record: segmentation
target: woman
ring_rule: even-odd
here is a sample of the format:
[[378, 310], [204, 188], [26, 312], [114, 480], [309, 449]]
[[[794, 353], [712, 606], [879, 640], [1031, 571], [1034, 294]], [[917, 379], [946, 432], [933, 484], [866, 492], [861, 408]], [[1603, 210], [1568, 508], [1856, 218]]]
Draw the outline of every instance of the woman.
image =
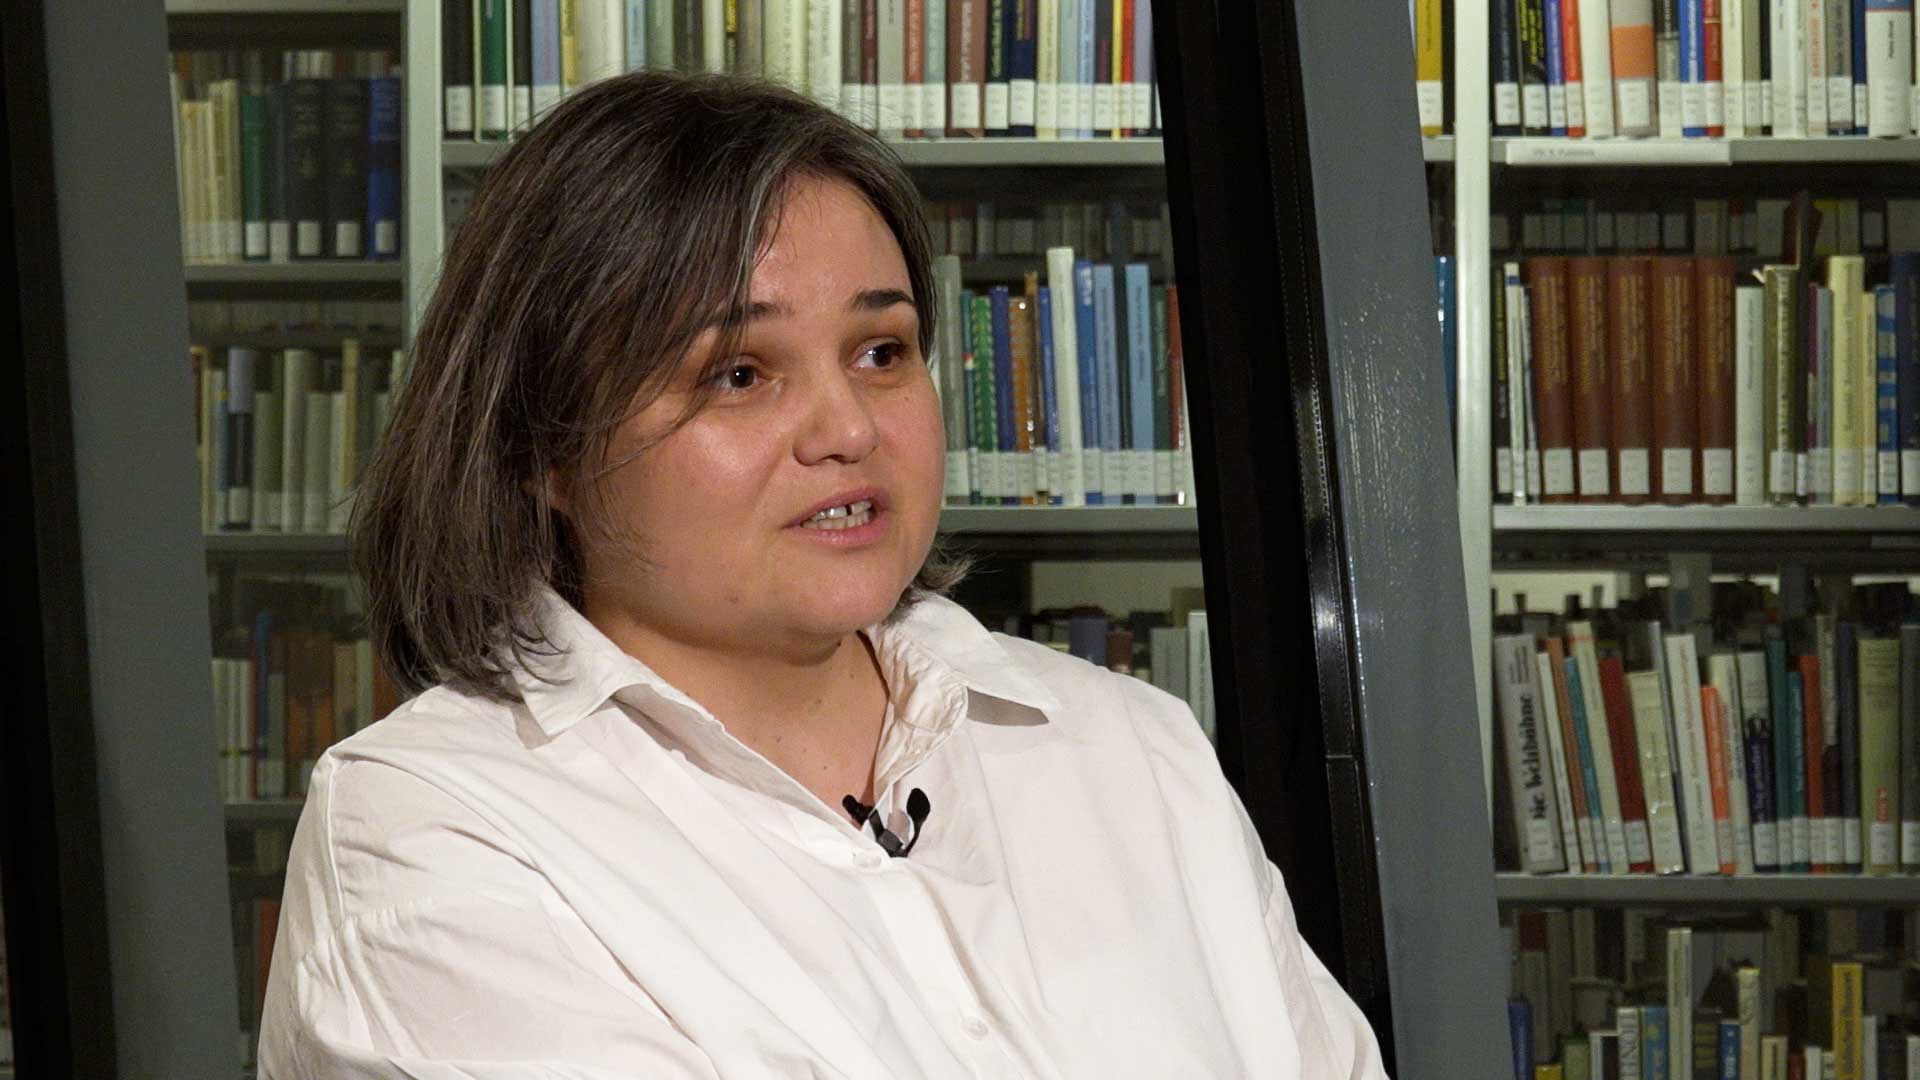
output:
[[987, 630], [939, 594], [958, 571], [932, 551], [942, 497], [944, 438], [928, 358], [935, 331], [928, 243], [917, 193], [887, 149], [825, 109], [786, 91], [742, 80], [640, 73], [593, 85], [560, 104], [494, 166], [455, 238], [415, 342], [410, 382], [356, 507], [354, 551], [376, 649], [413, 700], [322, 757], [294, 843], [260, 1039], [263, 1077], [1380, 1076], [1377, 1046], [1362, 1017], [1299, 938], [1282, 885], [1185, 705], [1143, 683]]

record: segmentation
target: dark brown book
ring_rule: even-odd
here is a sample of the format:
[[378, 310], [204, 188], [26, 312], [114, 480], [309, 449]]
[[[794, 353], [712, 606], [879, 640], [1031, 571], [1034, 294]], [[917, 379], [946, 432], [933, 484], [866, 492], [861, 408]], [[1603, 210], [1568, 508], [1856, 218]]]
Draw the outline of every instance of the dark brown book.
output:
[[1654, 487], [1660, 502], [1683, 504], [1695, 501], [1697, 490], [1694, 463], [1697, 452], [1697, 410], [1695, 366], [1693, 256], [1664, 256], [1651, 259], [1650, 301], [1650, 362], [1652, 379], [1653, 459]]
[[1707, 503], [1729, 503], [1733, 500], [1736, 386], [1734, 348], [1734, 260], [1724, 255], [1696, 258], [1694, 307], [1697, 323], [1698, 470], [1700, 501]]
[[985, 137], [983, 83], [986, 66], [986, 20], [987, 0], [953, 0], [948, 9], [948, 46], [947, 51], [949, 107], [947, 134], [953, 137]]
[[1568, 344], [1567, 259], [1555, 256], [1527, 258], [1525, 266], [1529, 295], [1534, 388], [1535, 432], [1541, 456], [1543, 502], [1571, 502], [1575, 500], [1574, 463], [1573, 396]]
[[1567, 259], [1569, 358], [1571, 363], [1573, 440], [1579, 498], [1581, 502], [1609, 502], [1612, 497], [1610, 391], [1607, 364], [1606, 314], [1607, 298], [1607, 260], [1594, 255]]
[[1653, 492], [1650, 456], [1652, 443], [1649, 349], [1649, 295], [1650, 267], [1647, 258], [1630, 256], [1608, 260], [1607, 352], [1609, 361], [1614, 486], [1618, 502], [1634, 504], [1646, 502]]

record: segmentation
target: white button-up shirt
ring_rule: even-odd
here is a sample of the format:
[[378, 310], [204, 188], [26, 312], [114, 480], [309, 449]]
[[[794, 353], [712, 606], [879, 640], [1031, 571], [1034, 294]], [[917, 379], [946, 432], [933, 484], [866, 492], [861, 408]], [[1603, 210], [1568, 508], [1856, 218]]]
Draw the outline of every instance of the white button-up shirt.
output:
[[1384, 1076], [1373, 1031], [1298, 934], [1283, 884], [1185, 704], [1151, 686], [1026, 641], [989, 633], [959, 606], [935, 598], [868, 632], [890, 693], [874, 771], [877, 806], [904, 839], [907, 793], [924, 789], [932, 811], [909, 858], [890, 858], [846, 817], [731, 735], [712, 714], [619, 648], [551, 591], [540, 616], [558, 653], [514, 675], [524, 703], [508, 706], [437, 688], [327, 751], [315, 769], [291, 853], [258, 1050], [262, 1080], [698, 1077], [1193, 1077], [1368, 1078]]

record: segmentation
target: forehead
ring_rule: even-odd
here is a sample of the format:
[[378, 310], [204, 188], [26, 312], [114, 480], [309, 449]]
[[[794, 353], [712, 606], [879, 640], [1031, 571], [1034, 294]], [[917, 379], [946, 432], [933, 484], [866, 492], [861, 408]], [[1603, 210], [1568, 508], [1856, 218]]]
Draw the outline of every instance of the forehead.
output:
[[791, 181], [771, 219], [751, 278], [755, 295], [765, 291], [827, 293], [888, 286], [906, 289], [910, 286], [905, 259], [893, 230], [864, 194], [844, 179], [806, 176]]

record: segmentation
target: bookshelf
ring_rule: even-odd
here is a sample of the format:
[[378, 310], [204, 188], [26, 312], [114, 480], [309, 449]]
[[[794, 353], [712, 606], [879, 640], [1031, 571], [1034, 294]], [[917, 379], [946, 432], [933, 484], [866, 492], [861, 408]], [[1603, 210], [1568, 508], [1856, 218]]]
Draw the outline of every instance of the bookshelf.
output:
[[405, 0], [166, 0], [165, 9], [168, 16], [263, 16], [268, 17], [350, 15], [399, 15], [404, 8]]
[[1649, 907], [1724, 908], [1843, 906], [1894, 906], [1920, 904], [1920, 882], [1909, 876], [1779, 874], [1727, 877], [1655, 877], [1647, 875], [1533, 875], [1500, 872], [1495, 878], [1495, 899], [1504, 907], [1539, 907], [1581, 905]]
[[191, 288], [205, 286], [398, 285], [404, 278], [404, 265], [398, 261], [315, 260], [302, 262], [280, 263], [251, 262], [224, 264], [187, 264], [183, 269], [186, 284]]
[[1759, 138], [1666, 140], [1656, 139], [1591, 140], [1562, 138], [1493, 138], [1489, 158], [1493, 164], [1516, 167], [1704, 166], [1727, 165], [1892, 164], [1920, 162], [1920, 138], [1878, 139], [1837, 135], [1830, 138]]

